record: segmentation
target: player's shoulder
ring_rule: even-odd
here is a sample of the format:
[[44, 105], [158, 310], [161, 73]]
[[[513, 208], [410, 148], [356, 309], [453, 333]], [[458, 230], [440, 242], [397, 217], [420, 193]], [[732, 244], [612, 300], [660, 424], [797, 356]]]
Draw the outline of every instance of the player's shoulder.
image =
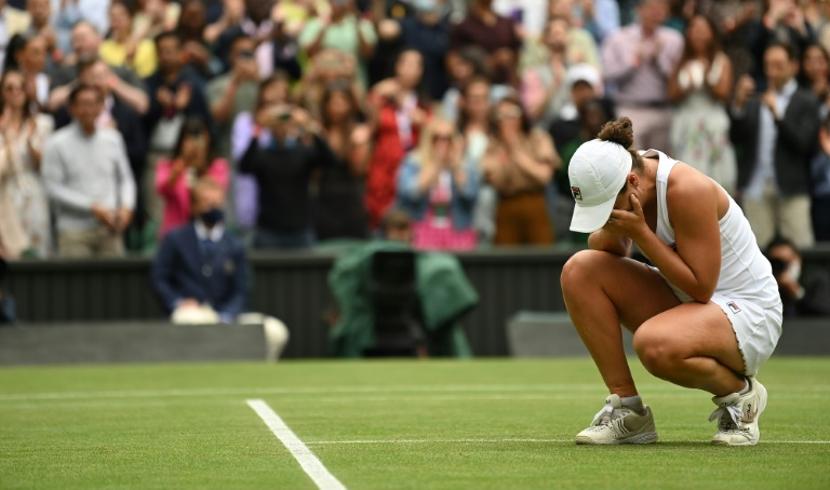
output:
[[706, 199], [716, 195], [717, 189], [716, 185], [713, 180], [698, 170], [684, 162], [678, 161], [674, 166], [669, 174], [667, 181], [667, 196], [675, 203], [678, 199], [683, 201], [683, 205], [699, 203]]

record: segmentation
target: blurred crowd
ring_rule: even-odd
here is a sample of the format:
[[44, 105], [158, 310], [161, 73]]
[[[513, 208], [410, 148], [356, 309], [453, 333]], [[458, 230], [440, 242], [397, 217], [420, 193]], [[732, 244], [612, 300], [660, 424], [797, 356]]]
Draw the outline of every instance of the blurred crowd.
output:
[[0, 0], [0, 257], [90, 257], [148, 253], [160, 247], [168, 233], [193, 224], [199, 241], [220, 243], [225, 231], [233, 231], [246, 249], [301, 249], [329, 241], [372, 238], [397, 221], [408, 227], [407, 238], [417, 249], [462, 250], [504, 245], [581, 245], [586, 237], [568, 231], [573, 202], [566, 169], [574, 150], [614, 116], [632, 118], [637, 148], [658, 148], [710, 175], [740, 201], [762, 247], [781, 236], [802, 249], [830, 237], [830, 1], [815, 0]]

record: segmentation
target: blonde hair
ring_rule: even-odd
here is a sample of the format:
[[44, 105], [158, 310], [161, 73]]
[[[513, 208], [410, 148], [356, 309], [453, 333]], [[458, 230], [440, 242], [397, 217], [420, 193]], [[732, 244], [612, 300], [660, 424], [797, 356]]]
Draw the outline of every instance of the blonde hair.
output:
[[459, 144], [462, 137], [457, 131], [456, 127], [452, 122], [445, 118], [438, 116], [434, 116], [428, 122], [420, 134], [419, 144], [415, 150], [416, 162], [420, 165], [430, 165], [435, 163], [434, 154], [434, 143], [433, 138], [440, 127], [446, 127], [452, 134], [451, 144]]

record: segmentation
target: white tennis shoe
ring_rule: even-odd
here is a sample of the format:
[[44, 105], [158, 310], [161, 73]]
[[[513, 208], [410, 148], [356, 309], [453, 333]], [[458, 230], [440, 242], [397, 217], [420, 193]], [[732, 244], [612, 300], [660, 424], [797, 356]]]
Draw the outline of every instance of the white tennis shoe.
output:
[[590, 426], [578, 433], [575, 440], [576, 444], [606, 445], [627, 444], [648, 444], [658, 441], [652, 413], [649, 407], [644, 406], [644, 412], [640, 414], [631, 409], [623, 406], [620, 397], [615, 393], [606, 398], [605, 406], [595, 416]]
[[732, 446], [749, 446], [757, 444], [760, 438], [759, 419], [766, 407], [767, 401], [767, 390], [760, 382], [750, 376], [747, 380], [750, 388], [746, 394], [733, 393], [722, 397], [712, 397], [713, 402], [719, 407], [709, 416], [709, 421], [718, 420], [718, 432], [713, 436], [712, 443], [717, 445]]

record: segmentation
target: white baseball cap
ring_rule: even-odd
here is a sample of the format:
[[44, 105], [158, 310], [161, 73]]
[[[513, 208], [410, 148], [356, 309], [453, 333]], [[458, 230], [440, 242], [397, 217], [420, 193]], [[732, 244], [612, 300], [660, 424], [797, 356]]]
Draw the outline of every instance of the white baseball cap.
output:
[[570, 161], [568, 171], [571, 191], [575, 201], [575, 208], [569, 230], [584, 233], [591, 233], [603, 227], [609, 218], [618, 195], [624, 186], [628, 175], [632, 168], [632, 156], [622, 145], [614, 142], [595, 139], [582, 144], [576, 151]]

